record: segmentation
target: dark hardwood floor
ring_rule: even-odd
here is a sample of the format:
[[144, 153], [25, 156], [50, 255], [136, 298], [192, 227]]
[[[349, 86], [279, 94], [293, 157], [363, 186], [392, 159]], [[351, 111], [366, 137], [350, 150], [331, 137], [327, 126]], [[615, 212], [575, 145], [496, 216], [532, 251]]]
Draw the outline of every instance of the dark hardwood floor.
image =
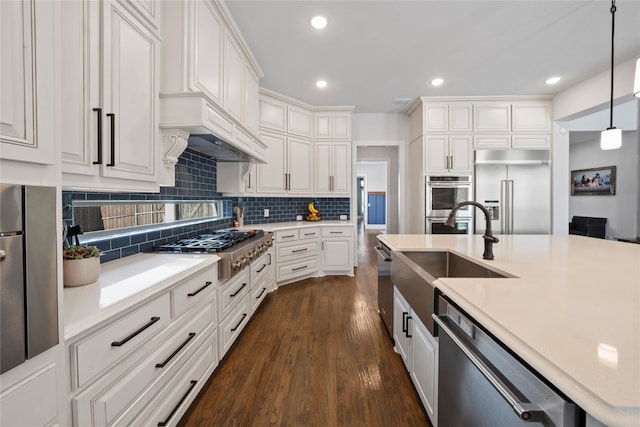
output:
[[240, 337], [222, 361], [207, 384], [180, 423], [181, 427], [196, 426], [430, 426], [399, 355], [395, 353], [377, 310], [377, 259], [372, 247], [376, 244], [375, 232], [360, 232], [358, 240], [359, 267], [355, 277], [333, 276], [306, 280], [282, 287], [268, 296]]

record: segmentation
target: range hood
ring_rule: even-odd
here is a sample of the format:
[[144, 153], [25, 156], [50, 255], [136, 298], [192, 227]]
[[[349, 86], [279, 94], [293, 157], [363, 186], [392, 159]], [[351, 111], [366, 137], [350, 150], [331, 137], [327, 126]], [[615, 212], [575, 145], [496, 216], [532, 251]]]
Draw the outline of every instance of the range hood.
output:
[[211, 134], [191, 134], [188, 139], [188, 148], [208, 156], [214, 158], [219, 162], [249, 162], [253, 159], [250, 155]]
[[551, 164], [550, 150], [536, 150], [530, 149], [526, 150], [520, 149], [503, 149], [505, 150], [495, 149], [491, 150], [487, 149], [483, 150], [475, 150], [475, 165], [486, 164]]

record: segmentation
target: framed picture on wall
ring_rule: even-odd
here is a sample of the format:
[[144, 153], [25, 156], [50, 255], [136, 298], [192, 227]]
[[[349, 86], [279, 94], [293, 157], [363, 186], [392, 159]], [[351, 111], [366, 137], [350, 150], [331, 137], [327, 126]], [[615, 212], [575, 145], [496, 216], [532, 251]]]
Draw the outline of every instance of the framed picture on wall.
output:
[[571, 195], [615, 195], [616, 181], [616, 166], [606, 166], [602, 167], [576, 170], [571, 171]]

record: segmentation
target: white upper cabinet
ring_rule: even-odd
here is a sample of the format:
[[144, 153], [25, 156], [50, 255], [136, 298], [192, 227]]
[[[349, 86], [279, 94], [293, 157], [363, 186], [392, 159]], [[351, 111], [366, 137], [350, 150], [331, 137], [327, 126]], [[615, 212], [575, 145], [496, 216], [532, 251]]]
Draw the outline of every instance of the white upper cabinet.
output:
[[477, 132], [511, 132], [511, 107], [510, 103], [494, 102], [488, 101], [490, 102], [480, 102], [474, 103], [474, 130]]
[[512, 105], [512, 127], [513, 132], [542, 133], [549, 133], [552, 131], [551, 102], [514, 102]]
[[156, 35], [130, 11], [117, 1], [86, 2], [65, 2], [61, 4], [63, 21], [61, 74], [62, 86], [66, 88], [62, 118], [62, 152], [63, 186], [71, 188], [114, 189], [133, 191], [157, 190], [157, 173], [159, 157], [158, 98], [159, 58], [159, 41]]
[[258, 134], [259, 106], [258, 102], [259, 80], [263, 75], [253, 55], [245, 42], [224, 2], [203, 0], [176, 0], [163, 3], [162, 24], [162, 76], [160, 90], [160, 125], [164, 133], [171, 134], [181, 131], [187, 134], [196, 133], [210, 133], [222, 139], [258, 160], [263, 162]]
[[315, 193], [319, 195], [350, 196], [351, 168], [351, 142], [345, 142], [330, 141], [325, 142], [316, 141], [315, 144]]
[[472, 142], [471, 136], [467, 135], [428, 135], [424, 137], [425, 150], [424, 148], [425, 157], [424, 161], [426, 166], [425, 171], [428, 174], [452, 175], [472, 173], [472, 161], [473, 157]]
[[54, 21], [53, 4], [47, 2], [25, 1], [0, 1], [0, 47], [1, 51], [0, 72], [0, 158], [42, 164], [54, 164], [56, 159], [55, 131], [54, 80]]
[[311, 141], [295, 138], [273, 133], [261, 133], [260, 138], [266, 145], [265, 156], [266, 164], [257, 164], [258, 182], [258, 192], [274, 194], [310, 194], [312, 190], [311, 179], [312, 173], [311, 154]]
[[311, 111], [293, 106], [287, 106], [288, 113], [287, 132], [290, 134], [310, 138], [312, 137], [312, 130], [313, 116]]
[[262, 128], [285, 132], [287, 124], [287, 105], [284, 103], [270, 97], [263, 95], [259, 97], [259, 126]]
[[510, 148], [523, 149], [547, 149], [551, 147], [552, 120], [551, 113], [551, 101], [535, 99], [531, 100], [515, 100], [510, 102], [500, 101], [488, 101], [474, 104], [474, 111], [475, 129], [477, 133], [474, 138], [474, 147], [482, 149], [506, 149]]
[[473, 120], [472, 122], [473, 111], [472, 104], [464, 102], [455, 102], [449, 104], [449, 113], [448, 130], [451, 132], [471, 132], [473, 129]]
[[[222, 19], [209, 2], [196, 1], [192, 5], [195, 15], [193, 19], [194, 26], [192, 30], [197, 41], [206, 40], [206, 43], [197, 43], [193, 46], [194, 62], [193, 72], [188, 75], [189, 87], [195, 90], [199, 90], [206, 94], [212, 101], [222, 105], [221, 101], [223, 69], [222, 69], [224, 30]], [[175, 78], [169, 79], [164, 78], [163, 83], [170, 87], [170, 83], [165, 80], [176, 81], [180, 80]], [[173, 8], [181, 6], [177, 1], [169, 7]], [[163, 43], [175, 43], [170, 40], [163, 41]], [[165, 10], [165, 13], [173, 13], [173, 10]]]
[[238, 45], [228, 34], [225, 38], [225, 53], [224, 96], [224, 105], [227, 112], [233, 116], [237, 121], [242, 121], [245, 115], [243, 110], [244, 106], [243, 103], [244, 93], [243, 89], [244, 85], [244, 64], [242, 54]]
[[315, 114], [315, 139], [351, 139], [351, 109], [348, 111], [317, 111]]

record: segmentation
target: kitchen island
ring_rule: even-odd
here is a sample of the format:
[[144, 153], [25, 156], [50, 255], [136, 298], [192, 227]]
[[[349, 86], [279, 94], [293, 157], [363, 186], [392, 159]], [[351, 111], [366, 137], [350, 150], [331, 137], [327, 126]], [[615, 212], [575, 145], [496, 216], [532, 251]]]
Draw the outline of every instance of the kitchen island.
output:
[[493, 247], [495, 260], [482, 260], [483, 245], [482, 236], [436, 235], [379, 235], [378, 239], [395, 251], [449, 250], [506, 273], [510, 278], [439, 278], [434, 285], [544, 377], [601, 424], [612, 426], [640, 426], [640, 246], [579, 236], [544, 236], [522, 235], [499, 236], [500, 242]]

